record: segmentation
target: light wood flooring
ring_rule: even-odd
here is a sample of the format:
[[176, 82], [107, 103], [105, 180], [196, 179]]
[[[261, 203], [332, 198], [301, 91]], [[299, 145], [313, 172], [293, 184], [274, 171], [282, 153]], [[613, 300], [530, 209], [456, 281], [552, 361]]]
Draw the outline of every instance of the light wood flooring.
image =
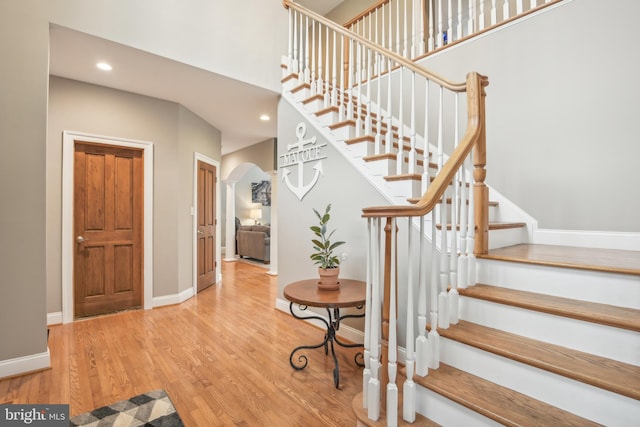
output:
[[321, 342], [323, 331], [274, 308], [277, 292], [277, 278], [267, 275], [265, 269], [240, 262], [222, 263], [223, 283], [206, 289], [197, 296], [179, 305], [147, 310], [130, 311], [51, 327], [49, 341], [52, 369], [0, 381], [0, 403], [34, 403], [69, 404], [71, 416], [155, 389], [164, 389], [169, 394], [186, 426], [353, 426], [357, 423], [351, 408], [353, 397], [361, 391], [362, 370], [353, 363], [354, 349], [336, 349], [340, 365], [340, 390], [333, 386], [333, 361], [322, 349], [308, 350], [309, 364], [305, 370], [295, 371], [289, 364], [289, 354], [295, 346]]

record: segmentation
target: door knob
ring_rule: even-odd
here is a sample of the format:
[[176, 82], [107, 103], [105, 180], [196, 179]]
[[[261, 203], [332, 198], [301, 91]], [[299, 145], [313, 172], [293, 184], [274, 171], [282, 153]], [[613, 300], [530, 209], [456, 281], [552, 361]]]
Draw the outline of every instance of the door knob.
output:
[[80, 235], [76, 237], [76, 242], [78, 243], [82, 243], [86, 241], [86, 239], [82, 236]]
[[203, 234], [205, 233], [201, 230], [197, 230], [197, 234]]

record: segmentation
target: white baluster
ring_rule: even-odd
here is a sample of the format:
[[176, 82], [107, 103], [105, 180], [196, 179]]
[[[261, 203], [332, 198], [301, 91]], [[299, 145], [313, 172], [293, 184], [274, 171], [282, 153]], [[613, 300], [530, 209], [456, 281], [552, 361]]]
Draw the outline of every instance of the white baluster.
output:
[[491, 25], [495, 25], [496, 24], [498, 20], [497, 15], [496, 0], [492, 0], [491, 15]]
[[[458, 222], [459, 190], [460, 182], [458, 178], [458, 172], [453, 181], [452, 197], [451, 202], [451, 221], [450, 268], [449, 276], [451, 289], [448, 294], [449, 302], [449, 320], [451, 324], [458, 324], [458, 292], [457, 288], [458, 278], [458, 249], [457, 245], [458, 239]], [[459, 121], [459, 96], [454, 94], [455, 99], [454, 124], [454, 136], [455, 146], [457, 147], [459, 139], [459, 131], [458, 127]]]
[[323, 76], [324, 71], [323, 66], [323, 50], [322, 46], [323, 38], [322, 30], [323, 26], [319, 24], [318, 29], [318, 35], [317, 40], [318, 46], [317, 51], [318, 63], [317, 67], [318, 71], [316, 87], [317, 89], [317, 94], [324, 95], [325, 90]]
[[443, 16], [443, 9], [442, 0], [438, 0], [438, 17], [437, 38], [436, 47], [441, 47], [445, 44], [444, 40], [445, 40], [444, 30], [443, 25], [444, 27]]
[[523, 13], [523, 0], [517, 0], [516, 3], [516, 14], [518, 14], [518, 15]]
[[388, 58], [388, 71], [389, 69], [387, 80], [387, 110], [385, 119], [386, 119], [385, 149], [385, 153], [391, 154], [393, 149], [393, 131], [392, 126], [393, 122], [392, 105], [391, 99], [392, 101], [392, 72], [391, 74], [392, 66], [392, 60]]
[[359, 69], [356, 73], [358, 76], [357, 84], [358, 86], [358, 97], [357, 101], [354, 106], [355, 122], [355, 137], [361, 136], [363, 128], [362, 118], [361, 114], [362, 96], [362, 80], [363, 76], [362, 74], [364, 69], [362, 65], [361, 58], [364, 54], [363, 53], [364, 47], [359, 42], [357, 45], [357, 60], [356, 62]]
[[453, 15], [452, 0], [448, 0], [447, 21], [446, 40], [445, 44], [447, 44], [455, 40], [452, 38], [454, 37], [453, 28]]
[[531, 0], [530, 3], [530, 9], [532, 9], [536, 7], [537, 5], [537, 1], [535, 0]]
[[396, 241], [397, 243], [396, 219], [392, 217], [391, 224], [391, 253], [389, 307], [389, 326], [388, 349], [388, 383], [386, 387], [387, 399], [386, 411], [387, 421], [387, 426], [397, 427], [398, 411], [398, 388], [396, 383], [397, 369], [397, 323], [396, 302], [397, 254]]
[[370, 360], [371, 355], [370, 348], [372, 329], [371, 319], [372, 307], [372, 284], [373, 276], [372, 271], [376, 263], [375, 253], [373, 250], [374, 223], [372, 218], [367, 218], [368, 243], [367, 248], [367, 263], [366, 276], [364, 334], [363, 357], [364, 361], [363, 378], [363, 407], [368, 408], [368, 397], [369, 381], [371, 377]]
[[[447, 222], [448, 220], [446, 199], [448, 191], [445, 191], [439, 204], [440, 208], [441, 237], [440, 242], [440, 292], [438, 298], [438, 326], [447, 329], [449, 325], [448, 303], [447, 292], [449, 278], [448, 269], [449, 266], [447, 248], [448, 248], [447, 239]], [[439, 171], [441, 171], [444, 163], [443, 138], [443, 86], [439, 87], [439, 111], [438, 134], [438, 151], [439, 157], [438, 161]]]
[[471, 35], [474, 33], [474, 29], [475, 7], [475, 0], [469, 0], [468, 5], [468, 14], [467, 31], [467, 35]]
[[334, 31], [332, 39], [333, 42], [332, 47], [332, 77], [331, 106], [336, 107], [338, 103], [337, 76], [337, 38], [338, 34]]
[[504, 0], [503, 5], [503, 21], [507, 20], [511, 17], [510, 10], [510, 4], [509, 0]]
[[404, 30], [403, 54], [404, 58], [409, 58], [409, 50], [408, 25], [408, 17], [407, 12], [408, 14], [407, 5], [407, 0], [404, 0], [403, 26]]
[[[415, 285], [414, 262], [414, 257], [411, 255], [415, 253], [414, 243], [415, 239], [413, 229], [412, 217], [408, 217], [408, 254], [408, 271], [406, 319], [406, 337], [405, 335], [406, 349], [405, 363], [406, 371], [406, 379], [403, 385], [403, 419], [408, 422], [415, 422], [415, 384], [413, 380], [415, 356], [413, 346], [415, 337], [414, 330], [413, 290]], [[421, 255], [417, 262], [421, 262]], [[418, 218], [422, 223], [422, 217]], [[422, 225], [418, 228], [422, 231]], [[395, 405], [397, 408], [397, 400]]]
[[[293, 48], [293, 39], [295, 38], [294, 34], [295, 34], [293, 26], [293, 9], [289, 7], [288, 12], [288, 47], [287, 66], [286, 75], [291, 74], [292, 72]], [[284, 74], [283, 77], [287, 77]]]
[[430, 4], [428, 17], [429, 21], [429, 29], [428, 50], [429, 52], [434, 50], [435, 46], [434, 31], [435, 33], [435, 17], [434, 0], [430, 0], [429, 3]]
[[425, 27], [426, 7], [426, 1], [419, 0], [419, 6], [417, 15], [418, 15], [419, 39], [419, 48], [418, 55], [422, 55], [422, 54], [426, 53], [425, 48]]
[[429, 165], [431, 161], [430, 147], [429, 142], [429, 103], [430, 105], [429, 88], [430, 84], [429, 80], [425, 80], [425, 105], [424, 109], [425, 113], [424, 118], [424, 143], [423, 147], [424, 151], [424, 165], [421, 183], [422, 195], [426, 192], [428, 187], [430, 184], [430, 170]]
[[485, 8], [484, 1], [480, 1], [480, 11], [478, 19], [478, 28], [481, 32], [485, 27], [485, 15], [484, 10]]
[[346, 110], [345, 114], [348, 119], [352, 119], [354, 112], [354, 92], [355, 88], [354, 75], [354, 63], [355, 59], [354, 54], [354, 41], [351, 39], [349, 39], [349, 48], [348, 71], [348, 75], [349, 79], [348, 83], [347, 102]]
[[338, 107], [339, 111], [338, 114], [340, 123], [345, 120], [345, 103], [344, 99], [345, 89], [345, 77], [344, 64], [345, 36], [341, 34], [340, 39], [340, 44], [339, 48], [340, 52], [340, 66], [338, 70], [339, 74], [340, 86], [340, 90], [338, 96]]
[[330, 77], [329, 66], [330, 68], [329, 51], [330, 51], [329, 46], [329, 40], [330, 32], [328, 26], [326, 29], [325, 41], [326, 39], [325, 48], [325, 86], [326, 88], [324, 94], [324, 108], [328, 108], [331, 102]]
[[460, 170], [460, 233], [459, 237], [460, 255], [458, 259], [458, 287], [463, 288], [468, 287], [468, 267], [467, 263], [468, 257], [467, 237], [468, 217], [468, 213], [469, 209], [467, 193], [468, 189], [467, 184], [466, 161], [465, 162]]
[[409, 168], [408, 173], [413, 174], [417, 172], [417, 153], [415, 143], [416, 145], [415, 112], [415, 73], [413, 70], [411, 73], [411, 90], [410, 133], [410, 148], [408, 156], [408, 160]]
[[439, 259], [436, 236], [437, 234], [435, 209], [431, 213], [432, 226], [431, 235], [432, 248], [431, 249], [432, 256], [431, 261], [430, 294], [430, 330], [428, 334], [428, 349], [430, 352], [428, 359], [428, 367], [431, 369], [438, 369], [440, 360], [439, 356], [440, 352], [439, 338], [439, 334], [437, 330], [438, 324], [438, 301], [439, 279]]
[[469, 164], [470, 176], [469, 201], [469, 212], [467, 240], [468, 256], [467, 266], [468, 276], [467, 282], [469, 287], [476, 284], [476, 258], [474, 253], [475, 241], [475, 210], [474, 197], [473, 178], [472, 152], [470, 152], [468, 159]]
[[397, 0], [396, 3], [397, 6], [396, 11], [396, 22], [395, 26], [396, 30], [396, 45], [395, 52], [399, 54], [401, 54], [401, 49], [400, 28], [400, 0]]
[[299, 72], [298, 55], [298, 34], [297, 30], [298, 24], [298, 13], [294, 11], [293, 22], [293, 49], [292, 72], [296, 74], [300, 73]]
[[396, 174], [399, 175], [403, 173], [404, 161], [404, 120], [403, 115], [404, 107], [403, 92], [404, 71], [404, 67], [401, 67], [398, 71], [400, 80], [399, 84], [398, 95], [399, 100], [398, 109], [398, 150], [396, 154]]
[[[374, 143], [374, 154], [378, 155], [382, 153], [382, 137], [381, 130], [382, 132], [383, 115], [381, 105], [381, 83], [382, 77], [380, 74], [377, 79], [377, 98], [376, 102], [377, 108], [377, 120], [376, 133]], [[376, 59], [376, 63], [382, 63], [381, 55], [377, 52], [375, 53]]]
[[312, 26], [311, 51], [311, 78], [310, 89], [311, 95], [317, 95], [316, 66], [316, 23], [317, 22], [313, 21]]
[[367, 86], [366, 109], [365, 124], [365, 128], [364, 135], [371, 135], [372, 131], [371, 99], [372, 81], [371, 83], [372, 73], [372, 57], [373, 53], [371, 49], [367, 48], [367, 64], [368, 62], [367, 71]]
[[369, 419], [378, 421], [380, 413], [380, 392], [379, 369], [380, 367], [379, 354], [381, 318], [380, 312], [381, 306], [379, 285], [380, 273], [378, 263], [381, 258], [379, 233], [381, 225], [379, 218], [375, 218], [374, 224], [373, 257], [376, 263], [372, 271], [371, 327], [372, 333], [370, 339], [370, 354], [371, 352], [370, 364], [371, 376], [368, 383], [368, 402], [367, 406]]
[[304, 84], [310, 84], [310, 74], [309, 61], [310, 61], [309, 57], [310, 45], [311, 43], [309, 35], [309, 18], [307, 15], [305, 18], [304, 39], [305, 37], [304, 54], [305, 59], [304, 80]]
[[460, 40], [463, 36], [463, 25], [462, 4], [462, 0], [458, 0], [457, 13], [458, 11], [457, 19], [456, 30], [456, 40]]
[[419, 234], [420, 238], [419, 267], [418, 277], [419, 282], [418, 303], [418, 336], [416, 339], [416, 355], [415, 359], [416, 369], [416, 374], [423, 377], [428, 374], [429, 352], [429, 343], [426, 336], [427, 314], [427, 290], [428, 284], [427, 273], [427, 269], [425, 264], [426, 258], [427, 241], [424, 228], [425, 217], [420, 217]]

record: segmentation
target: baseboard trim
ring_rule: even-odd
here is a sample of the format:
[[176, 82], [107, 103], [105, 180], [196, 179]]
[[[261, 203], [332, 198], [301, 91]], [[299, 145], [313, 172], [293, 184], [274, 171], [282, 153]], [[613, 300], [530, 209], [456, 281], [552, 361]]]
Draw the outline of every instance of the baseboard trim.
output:
[[51, 364], [50, 359], [50, 353], [48, 347], [46, 352], [0, 361], [0, 379], [21, 375], [50, 368]]
[[153, 298], [153, 306], [154, 308], [171, 305], [179, 304], [189, 299], [194, 296], [193, 288], [190, 287], [177, 294], [162, 296]]
[[63, 319], [61, 310], [60, 312], [55, 312], [47, 313], [47, 326], [62, 324], [63, 323], [62, 319], [62, 317]]
[[533, 243], [538, 244], [559, 245], [581, 247], [590, 247], [595, 248], [640, 251], [640, 233], [628, 232], [612, 232], [594, 231], [572, 230], [536, 229], [533, 232]]

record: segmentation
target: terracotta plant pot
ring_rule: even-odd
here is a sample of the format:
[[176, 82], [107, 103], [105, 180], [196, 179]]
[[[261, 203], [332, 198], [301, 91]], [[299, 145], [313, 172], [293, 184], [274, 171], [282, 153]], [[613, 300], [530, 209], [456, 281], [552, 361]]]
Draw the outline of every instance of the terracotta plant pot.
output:
[[318, 272], [320, 277], [318, 284], [318, 289], [328, 291], [337, 290], [340, 288], [339, 275], [340, 270], [338, 266], [334, 268], [325, 269], [321, 268], [318, 268]]

